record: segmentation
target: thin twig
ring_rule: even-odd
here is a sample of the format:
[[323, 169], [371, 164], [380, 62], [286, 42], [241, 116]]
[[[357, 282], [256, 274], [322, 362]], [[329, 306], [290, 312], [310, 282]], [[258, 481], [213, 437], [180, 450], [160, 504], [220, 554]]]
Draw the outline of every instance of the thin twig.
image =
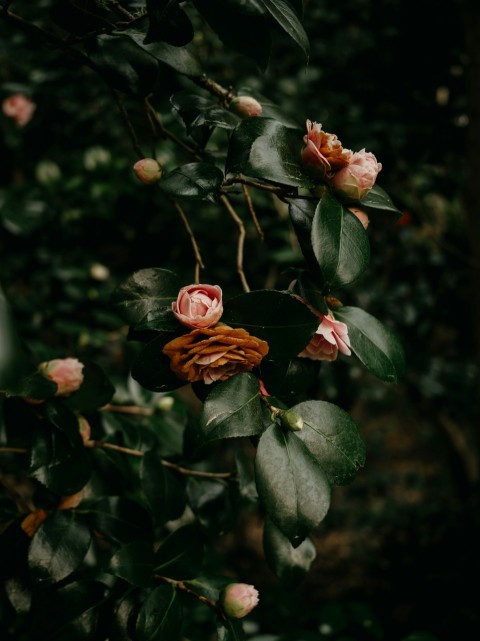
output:
[[115, 405], [108, 403], [101, 408], [101, 410], [106, 411], [121, 413], [139, 415], [150, 416], [154, 414], [154, 410], [150, 408], [147, 408], [135, 406], [129, 406]]
[[226, 619], [225, 615], [219, 605], [214, 601], [204, 596], [199, 594], [191, 588], [183, 581], [171, 579], [171, 578], [156, 574], [155, 578], [170, 584], [178, 588], [196, 598], [203, 603], [214, 609], [219, 615], [222, 619]]
[[131, 13], [118, 2], [118, 0], [107, 0], [107, 4], [111, 5], [112, 9], [116, 11], [117, 13], [122, 15], [126, 17], [131, 21], [132, 21], [136, 18]]
[[198, 283], [199, 281], [199, 272], [200, 268], [205, 269], [205, 267], [192, 229], [191, 228], [187, 218], [182, 208], [176, 199], [172, 198], [171, 197], [171, 201], [177, 212], [180, 216], [188, 235], [190, 239], [195, 257], [196, 264], [195, 265], [195, 282]]
[[117, 90], [111, 89], [120, 112], [123, 118], [129, 132], [132, 141], [132, 145], [139, 159], [145, 158], [145, 156], [141, 148], [134, 128], [128, 113], [123, 102], [123, 100], [120, 94]]
[[239, 184], [251, 186], [258, 189], [272, 192], [277, 194], [283, 194], [286, 192], [283, 188], [270, 185], [249, 179], [245, 178], [242, 176], [235, 176], [228, 179], [223, 182], [223, 186], [227, 187], [238, 183]]
[[0, 447], [0, 453], [11, 453], [28, 454], [29, 450], [25, 448], [11, 447]]
[[242, 183], [242, 188], [243, 192], [248, 208], [253, 220], [258, 235], [262, 242], [264, 241], [264, 233], [261, 227], [253, 205], [253, 203], [246, 185]]
[[197, 77], [191, 77], [191, 80], [214, 95], [220, 98], [223, 105], [228, 106], [228, 105], [234, 96], [234, 93], [231, 87], [227, 89], [214, 81], [205, 74], [201, 76]]
[[167, 138], [171, 140], [177, 145], [184, 149], [188, 153], [198, 160], [202, 160], [202, 156], [197, 153], [197, 151], [182, 141], [174, 134], [165, 128], [163, 126], [154, 107], [151, 104], [147, 98], [145, 98], [145, 103], [152, 128], [156, 128], [156, 132], [164, 138]]
[[243, 268], [243, 257], [245, 234], [245, 228], [242, 221], [228, 199], [225, 195], [221, 195], [220, 199], [224, 205], [237, 226], [239, 231], [237, 250], [237, 272], [239, 275], [244, 291], [249, 293], [250, 288], [246, 280]]

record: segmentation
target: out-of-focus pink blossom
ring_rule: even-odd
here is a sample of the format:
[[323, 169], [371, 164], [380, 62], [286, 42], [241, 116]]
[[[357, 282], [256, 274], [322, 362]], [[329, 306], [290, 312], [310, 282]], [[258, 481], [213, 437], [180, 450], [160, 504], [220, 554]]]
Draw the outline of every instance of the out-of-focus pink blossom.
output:
[[339, 351], [343, 354], [348, 356], [351, 355], [350, 344], [348, 333], [348, 329], [346, 324], [336, 320], [332, 314], [324, 315], [315, 311], [316, 314], [321, 318], [321, 322], [316, 332], [307, 346], [298, 356], [309, 358], [313, 360], [321, 360], [332, 361], [336, 360]]
[[19, 92], [6, 98], [2, 104], [2, 110], [5, 115], [12, 118], [18, 127], [23, 127], [30, 121], [36, 108], [36, 104], [27, 97]]
[[371, 190], [382, 167], [381, 163], [378, 163], [373, 153], [362, 150], [352, 154], [347, 165], [335, 174], [332, 178], [332, 185], [335, 191], [352, 200], [359, 200]]
[[177, 300], [172, 303], [172, 310], [177, 319], [184, 325], [190, 328], [208, 328], [216, 324], [221, 317], [223, 312], [222, 297], [222, 291], [220, 287], [216, 285], [200, 284], [194, 284], [182, 288], [177, 296]]

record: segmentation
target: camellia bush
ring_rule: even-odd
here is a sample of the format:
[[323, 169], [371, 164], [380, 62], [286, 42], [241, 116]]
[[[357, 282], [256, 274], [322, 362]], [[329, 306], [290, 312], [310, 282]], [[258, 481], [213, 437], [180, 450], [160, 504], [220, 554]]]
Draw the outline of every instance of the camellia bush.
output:
[[[123, 278], [110, 292], [110, 308], [125, 326], [125, 349], [130, 355], [128, 374], [64, 351], [45, 361], [26, 346], [5, 294], [0, 299], [0, 428], [3, 492], [0, 506], [4, 621], [2, 639], [105, 640], [243, 639], [247, 632], [243, 620], [263, 598], [256, 586], [215, 563], [217, 538], [234, 529], [241, 509], [256, 510], [263, 520], [263, 548], [266, 561], [279, 582], [293, 588], [308, 574], [317, 553], [311, 535], [327, 515], [334, 486], [351, 483], [367, 456], [360, 428], [342, 407], [317, 398], [320, 367], [336, 368], [336, 361], [359, 364], [381, 381], [395, 384], [404, 375], [405, 359], [401, 343], [384, 322], [358, 307], [342, 304], [342, 293], [363, 275], [370, 265], [369, 226], [386, 217], [394, 223], [401, 214], [380, 184], [382, 164], [367, 149], [352, 150], [332, 132], [327, 132], [305, 105], [301, 126], [255, 90], [233, 87], [204, 73], [194, 53], [203, 28], [237, 54], [250, 57], [265, 70], [271, 49], [281, 34], [308, 57], [309, 40], [302, 24], [302, 3], [296, 0], [165, 1], [65, 0], [28, 8], [24, 2], [0, 4], [1, 22], [78, 67], [85, 67], [98, 76], [113, 95], [131, 141], [130, 164], [139, 194], [148, 190], [177, 216], [180, 235], [169, 224], [163, 233], [191, 248], [192, 276], [188, 280], [184, 264], [166, 264], [162, 259]], [[282, 288], [249, 286], [261, 278], [250, 271], [246, 239], [252, 230], [260, 243], [265, 234], [256, 211], [282, 207], [283, 225], [301, 251], [302, 260], [284, 268]], [[211, 224], [190, 223], [186, 210], [213, 212], [217, 221], [230, 220], [236, 233], [235, 251], [221, 267], [230, 274], [225, 283], [210, 279], [201, 250], [202, 236], [212, 234]], [[29, 127], [37, 112], [33, 97], [21, 90], [4, 96], [2, 117], [18, 129]], [[162, 158], [162, 144], [169, 148], [168, 163]]]

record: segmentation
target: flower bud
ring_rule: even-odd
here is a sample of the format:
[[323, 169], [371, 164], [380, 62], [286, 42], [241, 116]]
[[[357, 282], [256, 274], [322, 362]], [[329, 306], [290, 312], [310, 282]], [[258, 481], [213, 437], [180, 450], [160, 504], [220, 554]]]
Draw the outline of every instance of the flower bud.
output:
[[158, 409], [163, 412], [167, 412], [171, 410], [174, 406], [175, 400], [172, 396], [165, 395], [158, 399], [158, 400], [156, 404], [157, 409]]
[[138, 179], [145, 184], [152, 184], [158, 181], [162, 176], [162, 168], [156, 159], [149, 158], [145, 158], [138, 161], [134, 164], [133, 169]]
[[253, 585], [242, 583], [231, 583], [222, 590], [220, 597], [220, 602], [225, 613], [228, 617], [237, 618], [242, 618], [249, 614], [254, 607], [259, 603], [259, 594]]
[[236, 96], [231, 102], [229, 106], [230, 110], [242, 118], [246, 118], [256, 116], [260, 116], [263, 110], [261, 104], [254, 98], [250, 96]]
[[292, 431], [300, 431], [303, 429], [304, 421], [302, 417], [294, 411], [290, 410], [285, 410], [280, 412], [278, 416], [282, 425], [283, 426]]
[[78, 390], [82, 383], [84, 378], [82, 371], [85, 365], [75, 358], [66, 358], [64, 359], [55, 359], [41, 363], [38, 367], [39, 371], [47, 378], [51, 380], [57, 384], [57, 390], [54, 396], [60, 396], [65, 397]]

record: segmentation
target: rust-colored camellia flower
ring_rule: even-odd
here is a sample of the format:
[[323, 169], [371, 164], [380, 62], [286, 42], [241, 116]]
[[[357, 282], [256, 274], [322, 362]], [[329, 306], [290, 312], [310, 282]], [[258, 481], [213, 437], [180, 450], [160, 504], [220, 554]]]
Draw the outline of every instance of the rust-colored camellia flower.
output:
[[180, 379], [191, 383], [202, 380], [207, 384], [220, 380], [225, 380], [237, 373], [250, 371], [259, 364], [269, 349], [267, 342], [249, 334], [246, 330], [240, 328], [236, 329], [224, 324], [218, 324], [214, 327], [196, 329], [171, 341], [164, 346], [163, 353], [170, 358], [170, 366], [172, 370]]
[[353, 152], [343, 148], [341, 143], [335, 134], [328, 133], [322, 130], [322, 125], [318, 123], [307, 120], [306, 123], [307, 129], [307, 133], [303, 138], [305, 145], [301, 153], [301, 161], [306, 170], [314, 176], [320, 178], [331, 178], [334, 174], [348, 165]]

